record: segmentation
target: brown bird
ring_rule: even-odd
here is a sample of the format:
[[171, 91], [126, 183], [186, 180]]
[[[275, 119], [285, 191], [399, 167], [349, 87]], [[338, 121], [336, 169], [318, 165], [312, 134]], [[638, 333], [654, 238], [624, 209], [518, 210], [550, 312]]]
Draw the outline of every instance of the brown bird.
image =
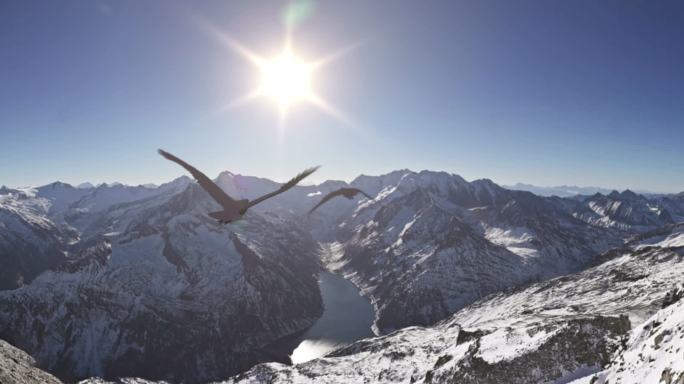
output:
[[204, 174], [192, 166], [175, 156], [159, 148], [158, 153], [167, 159], [172, 161], [180, 165], [188, 171], [197, 181], [200, 186], [218, 203], [223, 207], [223, 211], [212, 212], [208, 214], [222, 224], [226, 224], [241, 219], [249, 208], [267, 199], [275, 196], [286, 191], [317, 170], [318, 166], [307, 169], [284, 184], [280, 188], [275, 191], [262, 196], [252, 201], [246, 199], [236, 200], [231, 197], [227, 194], [216, 184]]
[[331, 199], [338, 196], [343, 196], [348, 199], [352, 199], [359, 193], [372, 200], [373, 198], [361, 190], [356, 188], [340, 188], [339, 190], [333, 191], [329, 193], [316, 205], [309, 211], [309, 214], [316, 210], [319, 207]]

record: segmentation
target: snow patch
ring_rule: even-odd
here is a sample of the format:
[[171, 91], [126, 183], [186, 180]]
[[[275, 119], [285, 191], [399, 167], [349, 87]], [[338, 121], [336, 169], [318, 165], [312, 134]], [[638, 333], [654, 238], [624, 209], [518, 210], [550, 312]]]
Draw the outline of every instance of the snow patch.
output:
[[492, 227], [485, 227], [485, 238], [494, 244], [504, 247], [513, 253], [524, 258], [537, 257], [538, 251], [532, 244], [536, 237], [533, 231], [525, 227], [502, 228]]

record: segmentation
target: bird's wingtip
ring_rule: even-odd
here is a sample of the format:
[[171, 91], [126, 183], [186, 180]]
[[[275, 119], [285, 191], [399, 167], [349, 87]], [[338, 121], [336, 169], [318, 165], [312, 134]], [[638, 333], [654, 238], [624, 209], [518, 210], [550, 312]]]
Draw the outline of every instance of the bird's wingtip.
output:
[[362, 190], [359, 190], [364, 196], [371, 200], [374, 200], [375, 198], [370, 196], [369, 194]]
[[319, 166], [315, 166], [306, 169], [301, 173], [295, 177], [296, 178], [292, 180], [297, 180], [296, 184], [300, 181], [309, 176], [315, 172], [321, 167]]
[[166, 158], [169, 158], [170, 155], [171, 154], [162, 149], [158, 149], [157, 152], [162, 156]]

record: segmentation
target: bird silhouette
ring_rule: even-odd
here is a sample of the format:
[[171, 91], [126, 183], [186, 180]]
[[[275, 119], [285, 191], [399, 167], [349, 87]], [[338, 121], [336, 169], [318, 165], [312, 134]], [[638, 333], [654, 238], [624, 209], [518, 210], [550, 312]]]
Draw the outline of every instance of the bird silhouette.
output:
[[249, 208], [279, 194], [284, 192], [298, 184], [302, 180], [317, 170], [318, 166], [307, 169], [296, 176], [284, 184], [278, 189], [251, 201], [247, 199], [235, 200], [227, 194], [216, 184], [204, 174], [189, 164], [177, 157], [159, 148], [158, 153], [167, 159], [172, 161], [180, 165], [184, 168], [196, 179], [198, 183], [218, 204], [222, 206], [223, 210], [209, 213], [209, 216], [217, 220], [221, 224], [226, 224], [241, 219]]
[[337, 190], [333, 191], [329, 193], [321, 199], [321, 201], [310, 210], [309, 213], [310, 214], [316, 210], [319, 207], [328, 201], [335, 197], [339, 196], [343, 196], [349, 199], [353, 198], [358, 194], [362, 194], [369, 199], [373, 200], [373, 198], [361, 190], [356, 188], [347, 187], [347, 188], [344, 187]]

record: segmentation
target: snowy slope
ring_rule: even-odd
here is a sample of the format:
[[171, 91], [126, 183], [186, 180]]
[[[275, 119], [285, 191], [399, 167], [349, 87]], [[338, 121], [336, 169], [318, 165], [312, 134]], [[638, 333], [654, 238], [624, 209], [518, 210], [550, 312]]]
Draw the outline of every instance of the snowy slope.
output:
[[654, 198], [650, 199], [642, 195], [637, 194], [629, 190], [621, 192], [614, 191], [606, 195], [598, 193], [578, 202], [572, 209], [572, 215], [590, 224], [632, 233], [648, 231], [662, 226], [680, 221], [680, 208], [678, 203], [668, 198]]
[[[320, 359], [293, 368], [275, 363], [260, 365], [232, 381], [260, 382], [270, 379], [287, 382], [529, 382], [567, 382], [603, 369], [630, 326], [651, 317], [681, 272], [682, 226], [676, 225], [681, 199], [677, 195], [652, 198], [628, 193], [569, 199], [539, 197], [527, 192], [507, 190], [486, 179], [469, 182], [455, 174], [401, 170], [379, 176], [360, 176], [349, 184], [332, 180], [319, 185], [299, 186], [250, 210], [244, 221], [222, 228], [205, 215], [219, 207], [187, 176], [160, 186], [102, 185], [81, 190], [60, 183], [24, 190], [4, 189], [0, 197], [0, 224], [13, 230], [0, 232], [0, 239], [14, 233], [7, 255], [16, 256], [20, 239], [39, 249], [57, 249], [61, 260], [37, 269], [32, 283], [17, 290], [0, 292], [0, 336], [30, 353], [43, 366], [63, 378], [138, 376], [146, 379], [194, 382], [224, 379], [259, 362], [287, 360], [271, 344], [282, 337], [307, 328], [322, 311], [315, 275], [323, 263], [349, 277], [376, 306], [375, 330], [381, 335], [403, 327], [395, 333], [362, 341]], [[223, 172], [216, 181], [234, 197], [253, 198], [278, 188], [278, 182]], [[375, 198], [336, 199], [309, 216], [305, 214], [327, 192], [349, 185], [363, 189]]]
[[[50, 213], [53, 218], [64, 221], [81, 231], [90, 226], [94, 227], [94, 233], [99, 229], [97, 220], [109, 210], [131, 203], [135, 203], [149, 199], [176, 194], [184, 190], [191, 182], [190, 178], [183, 176], [155, 188], [150, 188], [142, 186], [128, 186], [120, 184], [102, 184], [95, 188], [88, 189], [86, 194], [77, 200], [69, 203], [67, 209]], [[93, 234], [86, 231], [83, 235], [88, 236]]]
[[[680, 299], [675, 303], [661, 310], [631, 332], [631, 337], [623, 349], [618, 351], [608, 366], [606, 370], [573, 382], [573, 384], [589, 383], [598, 384], [606, 384], [610, 383], [621, 384], [661, 383], [679, 384], [684, 382], [684, 326], [684, 300]], [[681, 298], [683, 288], [679, 287], [679, 294]]]
[[76, 234], [68, 229], [60, 227], [45, 216], [50, 204], [43, 199], [37, 199], [33, 197], [34, 191], [22, 192], [16, 191], [11, 194], [0, 195], [0, 262], [3, 266], [0, 270], [0, 290], [16, 288], [28, 283], [39, 274], [48, 269], [60, 265], [66, 258], [66, 244], [75, 239]]
[[158, 194], [154, 197], [112, 206], [98, 213], [96, 220], [87, 220], [82, 233], [93, 233], [72, 246], [74, 257], [60, 267], [42, 274], [29, 285], [17, 290], [0, 292], [0, 337], [29, 352], [40, 364], [66, 380], [94, 376], [115, 377], [123, 375], [191, 382], [222, 378], [245, 369], [257, 362], [285, 358], [268, 349], [268, 345], [281, 337], [309, 327], [322, 311], [315, 275], [319, 268], [315, 252], [316, 246], [309, 236], [286, 221], [265, 220], [258, 214], [248, 214], [246, 220], [235, 226], [220, 226], [206, 216], [206, 211], [218, 209], [198, 185], [190, 185], [180, 193]]
[[[684, 272], [684, 248], [664, 245], [654, 246], [647, 249], [637, 249], [639, 242], [605, 253], [600, 264], [581, 272], [535, 284], [520, 290], [494, 294], [460, 310], [449, 318], [431, 327], [408, 327], [388, 335], [361, 341], [330, 354], [326, 357], [291, 367], [276, 363], [262, 364], [226, 383], [362, 383], [567, 383], [581, 377], [588, 377], [608, 366], [614, 353], [619, 352], [624, 344], [634, 351], [634, 360], [660, 375], [666, 367], [673, 378], [680, 377], [681, 350], [677, 350], [681, 337], [681, 303], [671, 306], [657, 314], [643, 326], [635, 328], [628, 343], [630, 324], [639, 324], [657, 312], [662, 305], [672, 302], [672, 292]], [[642, 380], [608, 382], [647, 383], [650, 376], [637, 376]], [[684, 231], [681, 226], [670, 228], [671, 235]], [[649, 346], [648, 355], [637, 356], [646, 349], [640, 345]], [[623, 370], [624, 377], [629, 377], [629, 371]]]
[[49, 204], [48, 213], [52, 216], [56, 215], [65, 211], [73, 204], [85, 196], [92, 192], [93, 188], [77, 188], [65, 183], [59, 182], [55, 182], [53, 183], [39, 187], [35, 189], [35, 196], [47, 200]]
[[[427, 325], [439, 320], [479, 298], [493, 292], [581, 269], [597, 254], [622, 242], [614, 233], [576, 219], [552, 201], [526, 192], [505, 190], [487, 179], [468, 182], [456, 175], [425, 171], [418, 173], [406, 171], [399, 177], [389, 178], [397, 184], [383, 186], [372, 201], [362, 200], [349, 218], [339, 223], [337, 239], [341, 247], [335, 255], [327, 257], [331, 267], [345, 274], [361, 287], [377, 309], [376, 329], [383, 332], [409, 325]], [[373, 186], [369, 179], [365, 181], [369, 188]]]

